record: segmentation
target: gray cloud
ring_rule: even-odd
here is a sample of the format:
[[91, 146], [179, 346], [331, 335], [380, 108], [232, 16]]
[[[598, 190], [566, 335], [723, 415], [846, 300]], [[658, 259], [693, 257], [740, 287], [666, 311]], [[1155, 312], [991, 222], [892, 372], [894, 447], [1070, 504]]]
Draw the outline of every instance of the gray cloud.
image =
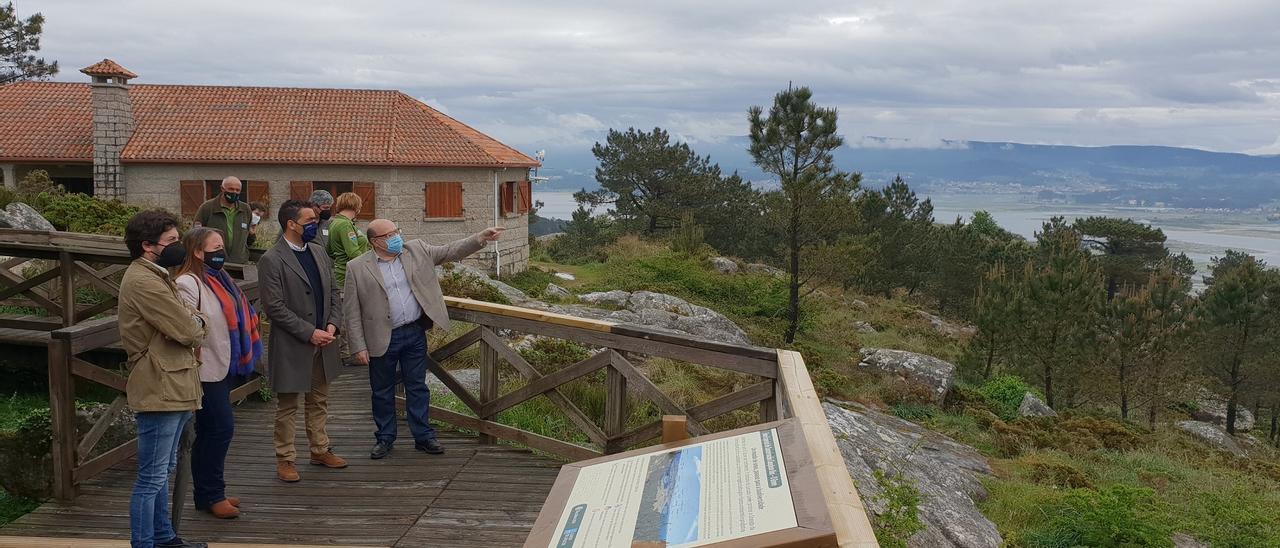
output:
[[1220, 3], [1185, 0], [1027, 2], [1020, 0], [815, 1], [779, 3], [775, 1], [515, 2], [306, 1], [16, 0], [19, 13], [41, 10], [47, 17], [44, 54], [61, 62], [64, 80], [80, 80], [76, 69], [110, 56], [141, 75], [139, 82], [394, 88], [423, 99], [523, 150], [587, 147], [609, 127], [663, 127], [688, 142], [714, 142], [746, 133], [746, 107], [766, 103], [790, 81], [814, 88], [818, 102], [840, 108], [842, 130], [853, 143], [870, 134], [932, 144], [947, 140], [995, 140], [1093, 145], [1121, 143], [1162, 144], [1234, 151], [1274, 149], [1280, 130], [1280, 11], [1272, 0], [1244, 0]]

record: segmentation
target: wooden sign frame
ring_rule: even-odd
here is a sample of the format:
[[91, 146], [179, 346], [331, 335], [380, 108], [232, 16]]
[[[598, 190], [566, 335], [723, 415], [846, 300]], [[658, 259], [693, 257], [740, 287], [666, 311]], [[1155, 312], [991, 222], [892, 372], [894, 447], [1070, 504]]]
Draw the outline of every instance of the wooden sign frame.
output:
[[579, 473], [585, 467], [617, 460], [776, 428], [797, 521], [797, 527], [728, 540], [706, 545], [710, 547], [769, 547], [818, 548], [837, 547], [838, 543], [802, 429], [795, 419], [786, 419], [611, 455], [594, 459], [571, 463], [563, 466], [524, 545], [527, 548], [545, 548], [551, 544]]

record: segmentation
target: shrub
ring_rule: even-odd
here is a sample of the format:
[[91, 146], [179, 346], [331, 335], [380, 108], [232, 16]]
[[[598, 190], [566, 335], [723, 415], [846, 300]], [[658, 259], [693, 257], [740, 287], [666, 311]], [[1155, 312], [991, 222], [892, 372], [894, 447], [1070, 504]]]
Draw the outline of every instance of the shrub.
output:
[[906, 420], [918, 422], [927, 420], [933, 418], [937, 411], [936, 407], [917, 403], [900, 403], [891, 406], [891, 411], [893, 415]]
[[602, 249], [617, 238], [617, 233], [611, 222], [603, 216], [593, 216], [584, 208], [580, 206], [573, 214], [573, 218], [565, 227], [564, 234], [551, 242], [547, 249], [549, 256], [559, 262], [577, 264], [594, 261], [603, 261], [607, 258]]
[[1063, 489], [1092, 488], [1094, 484], [1087, 475], [1069, 463], [1047, 459], [1039, 455], [1031, 455], [1023, 458], [1022, 463], [1028, 467], [1028, 478], [1035, 483]]
[[543, 292], [549, 283], [555, 283], [556, 279], [551, 273], [536, 267], [530, 267], [514, 275], [505, 275], [500, 278], [501, 281], [519, 289], [529, 295], [535, 297], [541, 297]]
[[140, 211], [139, 207], [112, 200], [97, 199], [83, 194], [60, 194], [49, 199], [40, 210], [43, 216], [58, 229], [67, 231], [122, 236], [126, 225], [131, 217]]
[[978, 391], [987, 401], [992, 411], [1001, 418], [1007, 421], [1018, 417], [1018, 409], [1027, 391], [1035, 392], [1022, 378], [1012, 375], [1000, 375], [992, 378], [981, 386]]
[[1171, 546], [1171, 530], [1156, 519], [1156, 511], [1151, 490], [1121, 485], [1116, 485], [1099, 490], [1074, 489], [1064, 496], [1061, 504], [1053, 511], [1051, 520], [1047, 525], [1029, 532], [1023, 539], [1028, 546], [1048, 548], [1068, 548], [1078, 546]]
[[531, 365], [540, 372], [545, 373], [576, 363], [591, 356], [586, 347], [578, 343], [562, 339], [540, 337], [534, 339], [529, 347], [519, 351], [520, 355]]
[[440, 284], [443, 294], [456, 297], [467, 298], [501, 304], [510, 304], [509, 300], [494, 287], [486, 283], [478, 277], [458, 271], [450, 271], [440, 278]]
[[880, 492], [874, 498], [884, 506], [884, 510], [874, 516], [874, 527], [877, 540], [883, 548], [906, 548], [908, 539], [917, 532], [925, 528], [918, 515], [918, 505], [922, 500], [921, 494], [911, 481], [900, 473], [889, 475], [880, 470], [875, 470], [873, 474]]

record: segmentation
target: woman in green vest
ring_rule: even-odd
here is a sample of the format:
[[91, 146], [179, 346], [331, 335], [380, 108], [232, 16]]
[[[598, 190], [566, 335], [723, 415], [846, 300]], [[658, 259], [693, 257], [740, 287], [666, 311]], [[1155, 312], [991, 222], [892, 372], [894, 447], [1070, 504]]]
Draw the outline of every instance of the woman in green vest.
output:
[[[338, 196], [332, 208], [338, 212], [331, 217], [328, 229], [327, 253], [333, 259], [334, 280], [341, 293], [345, 283], [345, 276], [348, 262], [369, 250], [370, 246], [365, 231], [357, 228], [353, 221], [362, 208], [362, 200], [356, 193], [348, 192]], [[354, 363], [350, 355], [346, 337], [339, 336], [339, 350], [344, 364]]]

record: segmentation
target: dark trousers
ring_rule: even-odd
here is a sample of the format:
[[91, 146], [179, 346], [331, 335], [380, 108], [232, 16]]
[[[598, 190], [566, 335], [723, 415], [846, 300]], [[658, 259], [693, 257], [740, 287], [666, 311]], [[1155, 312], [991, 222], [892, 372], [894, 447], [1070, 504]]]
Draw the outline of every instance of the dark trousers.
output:
[[380, 442], [393, 443], [397, 436], [397, 427], [395, 400], [398, 366], [405, 387], [407, 420], [415, 441], [423, 441], [437, 437], [435, 431], [428, 422], [430, 395], [426, 382], [427, 362], [428, 358], [426, 338], [422, 325], [410, 324], [393, 330], [388, 348], [384, 355], [370, 359], [369, 372], [372, 395], [372, 407], [376, 428], [375, 438]]
[[194, 501], [196, 508], [205, 509], [226, 498], [225, 492], [224, 469], [225, 461], [234, 433], [234, 415], [230, 399], [230, 391], [239, 384], [240, 377], [230, 374], [222, 380], [217, 382], [202, 382], [203, 391], [202, 408], [195, 413], [195, 438], [193, 443], [191, 461]]

